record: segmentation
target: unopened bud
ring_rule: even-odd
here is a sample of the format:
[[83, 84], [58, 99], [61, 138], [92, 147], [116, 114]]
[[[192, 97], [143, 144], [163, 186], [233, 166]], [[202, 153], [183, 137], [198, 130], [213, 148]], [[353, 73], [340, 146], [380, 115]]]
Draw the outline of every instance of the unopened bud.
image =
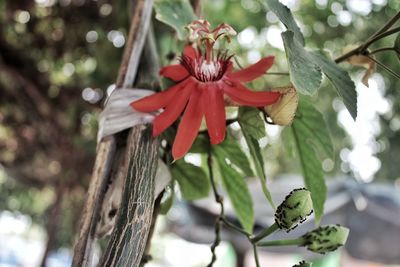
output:
[[313, 212], [312, 206], [312, 202], [310, 192], [304, 188], [296, 189], [291, 192], [287, 195], [285, 199], [278, 207], [275, 214], [275, 221], [279, 228], [289, 231], [297, 227], [298, 224], [304, 222], [309, 215]]
[[327, 252], [331, 252], [344, 245], [347, 239], [349, 233], [349, 229], [345, 227], [338, 225], [329, 225], [321, 227], [314, 230], [303, 235], [305, 242], [303, 245], [307, 247], [311, 251], [318, 253], [324, 254]]
[[283, 87], [275, 88], [271, 91], [276, 91], [281, 93], [281, 98], [275, 103], [270, 105], [266, 105], [264, 109], [274, 124], [285, 126], [289, 125], [292, 123], [295, 116], [298, 105], [299, 98], [297, 92], [293, 86], [289, 86], [287, 87]]
[[312, 263], [305, 262], [304, 260], [293, 266], [294, 267], [311, 267], [312, 265]]

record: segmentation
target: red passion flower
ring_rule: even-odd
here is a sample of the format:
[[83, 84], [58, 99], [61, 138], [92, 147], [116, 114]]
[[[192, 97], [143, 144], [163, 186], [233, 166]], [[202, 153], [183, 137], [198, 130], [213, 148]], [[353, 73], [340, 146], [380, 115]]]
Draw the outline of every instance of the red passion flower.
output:
[[224, 99], [224, 95], [236, 104], [257, 107], [263, 107], [274, 103], [279, 100], [281, 93], [264, 91], [260, 92], [251, 91], [245, 87], [244, 83], [249, 82], [263, 75], [272, 65], [275, 57], [271, 56], [263, 58], [256, 63], [243, 69], [234, 72], [231, 57], [225, 52], [214, 50], [213, 47], [217, 39], [224, 37], [230, 41], [229, 37], [237, 33], [227, 24], [222, 24], [213, 30], [209, 29], [210, 25], [207, 21], [197, 20], [188, 26], [191, 41], [197, 41], [197, 50], [191, 46], [186, 46], [179, 64], [170, 65], [162, 68], [159, 74], [176, 82], [175, 85], [163, 91], [135, 101], [130, 104], [135, 110], [143, 112], [153, 112], [163, 108], [164, 110], [153, 120], [153, 136], [157, 136], [175, 122], [183, 112], [172, 149], [173, 158], [177, 160], [186, 154], [192, 145], [198, 133], [203, 117], [205, 117], [209, 136], [212, 144], [218, 144], [224, 140], [226, 131], [226, 119]]

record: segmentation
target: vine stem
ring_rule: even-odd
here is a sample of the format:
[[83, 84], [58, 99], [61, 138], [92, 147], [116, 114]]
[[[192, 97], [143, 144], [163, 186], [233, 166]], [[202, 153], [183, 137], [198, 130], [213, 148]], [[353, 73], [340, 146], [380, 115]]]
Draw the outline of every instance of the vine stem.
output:
[[225, 225], [226, 227], [246, 236], [250, 241], [250, 234], [245, 231], [239, 227], [230, 222], [225, 216], [224, 212], [225, 210], [224, 205], [223, 198], [218, 192], [214, 176], [213, 169], [212, 170], [213, 165], [211, 149], [211, 145], [209, 142], [207, 161], [208, 170], [210, 179], [211, 186], [213, 191], [215, 200], [220, 206], [220, 213], [216, 220], [215, 225], [215, 238], [213, 243], [211, 246], [212, 257], [211, 262], [206, 267], [212, 267], [216, 260], [217, 259], [215, 251], [219, 244], [220, 244], [221, 238], [220, 236], [221, 232], [222, 225]]
[[213, 243], [211, 246], [212, 257], [211, 262], [206, 266], [208, 267], [212, 267], [216, 260], [217, 259], [215, 251], [218, 246], [220, 243], [221, 239], [220, 235], [221, 231], [221, 227], [222, 219], [224, 215], [224, 205], [222, 196], [219, 194], [217, 190], [213, 172], [212, 167], [212, 159], [211, 148], [211, 144], [209, 144], [208, 150], [207, 163], [209, 174], [211, 184], [214, 195], [215, 200], [220, 206], [220, 213], [215, 223], [215, 238]]
[[256, 245], [260, 247], [279, 246], [299, 245], [303, 245], [305, 241], [303, 237], [298, 238], [294, 239], [278, 240], [266, 241], [257, 243]]
[[377, 31], [363, 43], [359, 46], [352, 50], [339, 57], [335, 60], [336, 64], [344, 61], [352, 56], [367, 53], [368, 55], [367, 49], [371, 44], [385, 37], [400, 31], [400, 27], [394, 28], [391, 30], [387, 31], [390, 27], [394, 25], [400, 18], [400, 10], [396, 15], [391, 18], [386, 24]]

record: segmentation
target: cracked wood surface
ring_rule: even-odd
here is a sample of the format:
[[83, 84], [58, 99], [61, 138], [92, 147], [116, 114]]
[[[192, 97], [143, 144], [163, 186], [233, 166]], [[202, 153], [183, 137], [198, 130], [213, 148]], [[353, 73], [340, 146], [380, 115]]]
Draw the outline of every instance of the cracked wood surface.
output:
[[[118, 243], [111, 242], [103, 257], [104, 266], [138, 266], [144, 250], [150, 225], [154, 202], [154, 177], [157, 161], [153, 162], [152, 159], [157, 157], [156, 141], [151, 137], [151, 132], [140, 126], [131, 129], [127, 143], [127, 153], [124, 158], [129, 160], [129, 167], [119, 171], [125, 171], [126, 182], [122, 201], [120, 214], [126, 214], [127, 218], [122, 218], [118, 214], [117, 225], [122, 221], [129, 222], [125, 232], [119, 232], [119, 227], [115, 228], [112, 234], [111, 240], [124, 239]], [[115, 135], [101, 141], [98, 147], [94, 169], [92, 175], [87, 198], [81, 219], [79, 236], [74, 247], [74, 254], [72, 266], [90, 266], [93, 255], [93, 247], [96, 240], [96, 230], [100, 217], [100, 212], [103, 204], [103, 200], [109, 183], [112, 166], [120, 164], [114, 162], [117, 145], [117, 138], [121, 138], [121, 135]], [[136, 76], [139, 61], [150, 22], [153, 0], [136, 0], [131, 2], [133, 9], [130, 30], [116, 84], [117, 88], [132, 85]], [[137, 184], [140, 190], [152, 190], [151, 198], [141, 195], [139, 189], [135, 191], [128, 191]], [[136, 256], [124, 261], [115, 260], [114, 255], [121, 256]], [[132, 233], [133, 229], [137, 235], [120, 236], [124, 233]], [[144, 205], [133, 205], [141, 201]], [[137, 159], [139, 154], [143, 159]], [[128, 212], [126, 208], [133, 209]], [[136, 242], [134, 247], [132, 242]]]

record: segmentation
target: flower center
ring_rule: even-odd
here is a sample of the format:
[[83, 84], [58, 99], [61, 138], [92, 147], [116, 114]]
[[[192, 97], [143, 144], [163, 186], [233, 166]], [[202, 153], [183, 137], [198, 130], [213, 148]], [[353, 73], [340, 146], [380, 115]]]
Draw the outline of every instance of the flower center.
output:
[[201, 55], [195, 58], [185, 57], [187, 56], [182, 56], [181, 63], [193, 77], [202, 82], [206, 82], [217, 81], [221, 79], [227, 70], [229, 66], [230, 62], [230, 57], [225, 54], [219, 54], [215, 60], [208, 61], [205, 57]]

